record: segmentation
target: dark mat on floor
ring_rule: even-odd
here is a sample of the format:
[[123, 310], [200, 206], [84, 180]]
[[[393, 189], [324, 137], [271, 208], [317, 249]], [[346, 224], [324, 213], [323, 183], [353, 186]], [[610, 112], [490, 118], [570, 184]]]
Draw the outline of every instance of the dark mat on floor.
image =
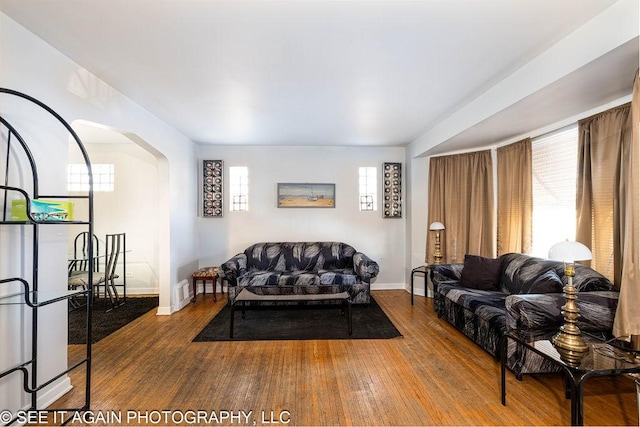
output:
[[[110, 302], [104, 298], [95, 301], [93, 311], [93, 317], [92, 340], [94, 343], [114, 332], [159, 305], [159, 298], [156, 296], [153, 297], [127, 297], [126, 302], [122, 305], [109, 311], [107, 311], [111, 306]], [[68, 344], [86, 344], [86, 309], [83, 307], [69, 312], [69, 321]]]
[[337, 307], [306, 307], [285, 306], [256, 310], [246, 310], [246, 319], [241, 319], [241, 311], [236, 309], [234, 325], [234, 338], [229, 338], [231, 308], [226, 305], [194, 339], [193, 342], [220, 341], [285, 340], [316, 340], [339, 339], [385, 339], [403, 336], [372, 297], [369, 306], [359, 305], [352, 305], [353, 333], [348, 336], [347, 319]]

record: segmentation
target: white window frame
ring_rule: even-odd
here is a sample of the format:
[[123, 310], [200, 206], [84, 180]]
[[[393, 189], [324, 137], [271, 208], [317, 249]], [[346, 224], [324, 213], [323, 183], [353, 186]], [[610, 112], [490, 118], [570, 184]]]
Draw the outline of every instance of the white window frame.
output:
[[[93, 186], [94, 192], [113, 192], [115, 189], [115, 168], [114, 164], [92, 164]], [[67, 186], [67, 190], [71, 192], [84, 192], [89, 191], [89, 177], [86, 164], [81, 163], [68, 164], [67, 171], [68, 171]]]
[[240, 212], [249, 210], [249, 174], [248, 167], [244, 166], [231, 166], [229, 169], [229, 210], [232, 212]]
[[358, 200], [359, 210], [362, 212], [372, 212], [377, 211], [377, 201], [378, 197], [377, 184], [377, 167], [359, 167], [358, 171], [359, 181], [359, 196]]

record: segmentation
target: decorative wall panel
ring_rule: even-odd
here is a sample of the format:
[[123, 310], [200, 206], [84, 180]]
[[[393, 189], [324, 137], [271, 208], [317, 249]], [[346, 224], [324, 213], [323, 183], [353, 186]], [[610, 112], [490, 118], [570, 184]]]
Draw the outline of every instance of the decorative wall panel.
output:
[[223, 205], [223, 160], [203, 160], [203, 201], [202, 205], [203, 209], [203, 217], [222, 217], [224, 212]]
[[402, 218], [402, 167], [401, 163], [385, 163], [383, 165], [383, 218]]

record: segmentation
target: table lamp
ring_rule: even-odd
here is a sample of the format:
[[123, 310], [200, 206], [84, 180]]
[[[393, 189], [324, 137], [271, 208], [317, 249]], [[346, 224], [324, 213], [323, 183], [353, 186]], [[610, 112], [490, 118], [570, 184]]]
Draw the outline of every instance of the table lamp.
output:
[[575, 274], [575, 261], [590, 260], [592, 257], [592, 253], [584, 244], [573, 241], [565, 241], [553, 245], [549, 251], [549, 258], [563, 262], [567, 279], [567, 283], [563, 288], [564, 295], [566, 302], [562, 307], [562, 312], [564, 319], [564, 323], [559, 332], [553, 337], [552, 342], [560, 354], [562, 360], [571, 366], [578, 366], [582, 358], [588, 349], [579, 329], [576, 324], [580, 315], [580, 311], [576, 304], [577, 295], [577, 291], [573, 284], [573, 278]]
[[429, 225], [429, 230], [435, 231], [435, 243], [434, 260], [434, 264], [440, 264], [443, 256], [441, 250], [440, 231], [445, 229], [444, 225], [440, 222], [434, 222]]

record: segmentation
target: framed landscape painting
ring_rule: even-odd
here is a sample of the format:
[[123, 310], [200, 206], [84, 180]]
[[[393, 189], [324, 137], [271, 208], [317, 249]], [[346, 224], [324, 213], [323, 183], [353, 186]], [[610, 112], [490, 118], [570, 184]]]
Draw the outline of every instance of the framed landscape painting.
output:
[[335, 208], [335, 184], [311, 183], [277, 183], [277, 204], [278, 208]]

